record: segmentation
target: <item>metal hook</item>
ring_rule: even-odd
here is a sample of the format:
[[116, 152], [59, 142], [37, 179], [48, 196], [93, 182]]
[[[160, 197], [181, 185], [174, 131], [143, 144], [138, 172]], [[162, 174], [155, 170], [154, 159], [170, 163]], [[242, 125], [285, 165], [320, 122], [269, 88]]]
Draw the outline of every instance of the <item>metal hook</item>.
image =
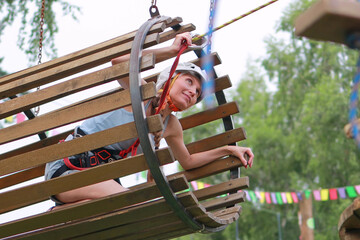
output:
[[152, 19], [153, 18], [160, 16], [159, 10], [158, 9], [156, 5], [152, 5], [149, 9], [149, 11]]
[[200, 45], [196, 45], [188, 46], [188, 49], [191, 50], [200, 50], [204, 48], [208, 45], [209, 45], [209, 43], [208, 38], [203, 38], [206, 40]]

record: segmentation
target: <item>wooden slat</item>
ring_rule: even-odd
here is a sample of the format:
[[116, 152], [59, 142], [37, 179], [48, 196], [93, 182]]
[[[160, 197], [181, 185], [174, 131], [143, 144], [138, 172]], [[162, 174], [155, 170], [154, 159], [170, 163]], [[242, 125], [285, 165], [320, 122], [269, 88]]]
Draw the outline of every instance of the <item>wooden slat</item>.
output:
[[230, 130], [199, 141], [192, 143], [186, 145], [186, 146], [188, 150], [191, 154], [208, 150], [240, 141], [241, 141], [247, 138], [246, 137], [245, 132], [243, 128], [235, 128], [237, 129]]
[[360, 3], [356, 1], [332, 0], [320, 0], [313, 5], [296, 19], [295, 26], [295, 34], [299, 36], [304, 36], [312, 39], [324, 41], [329, 41], [344, 44], [346, 43], [346, 35], [354, 31], [360, 31]]
[[[93, 87], [121, 78], [125, 77], [129, 75], [129, 62], [124, 62], [101, 70], [78, 77], [40, 90], [5, 102], [0, 105], [0, 119], [32, 108], [52, 101], [75, 93]], [[155, 63], [154, 54], [150, 54], [142, 57], [141, 69], [144, 70], [149, 69], [154, 67]]]
[[[155, 183], [144, 185], [141, 189], [131, 190], [100, 199], [94, 200], [84, 203], [75, 204], [55, 211], [40, 214], [30, 217], [0, 225], [0, 237], [4, 237], [30, 231], [41, 228], [88, 217], [108, 212], [128, 206], [144, 202], [162, 196]], [[175, 192], [185, 190], [183, 189], [176, 189], [176, 186], [185, 186], [187, 183], [184, 177], [179, 177], [176, 182], [172, 181], [170, 182], [171, 186]]]
[[[143, 154], [131, 158], [131, 157], [116, 161], [112, 163], [102, 165], [82, 171], [78, 173], [56, 178], [46, 181], [30, 185], [20, 188], [5, 192], [0, 194], [0, 211], [1, 213], [12, 210], [48, 199], [49, 196], [74, 189], [93, 184], [99, 182], [124, 176], [143, 171], [148, 169], [148, 167]], [[173, 157], [169, 149], [164, 149], [156, 153], [158, 157], [161, 165], [173, 162]]]
[[[211, 53], [211, 55], [214, 66], [221, 64], [221, 60], [218, 54], [215, 52], [216, 53]], [[158, 77], [159, 73], [155, 73], [155, 74], [150, 75], [144, 78], [145, 81], [148, 82], [156, 82]], [[200, 67], [202, 66], [201, 58], [199, 58], [189, 61]]]
[[[86, 48], [55, 59], [23, 70], [19, 71], [15, 73], [4, 76], [0, 78], [0, 85], [6, 83], [22, 78], [39, 73], [39, 72], [47, 70], [80, 58], [108, 49], [125, 43], [130, 42], [135, 38], [136, 31], [131, 32], [101, 43]], [[162, 32], [165, 28], [165, 23], [158, 23], [151, 28], [149, 32], [150, 34], [154, 33], [158, 33]], [[180, 19], [176, 19], [177, 22]]]
[[[2, 144], [49, 130], [58, 127], [62, 126], [104, 113], [123, 107], [127, 105], [131, 104], [130, 95], [130, 90], [126, 89], [118, 93], [111, 94], [111, 95], [102, 97], [90, 102], [85, 102], [79, 105], [76, 105], [70, 108], [66, 108], [54, 111], [40, 116], [31, 120], [26, 121], [0, 130], [0, 144]], [[155, 89], [153, 84], [141, 85], [143, 100], [155, 97]]]
[[214, 216], [222, 218], [224, 218], [222, 217], [227, 218], [228, 216], [228, 215], [236, 213], [240, 214], [240, 213], [242, 209], [243, 208], [239, 205], [235, 205], [234, 207], [224, 209], [214, 212], [213, 211]]
[[[143, 203], [127, 208], [100, 216], [82, 221], [75, 222], [67, 225], [68, 226], [56, 226], [49, 229], [45, 229], [38, 233], [29, 235], [34, 237], [32, 238], [37, 240], [42, 239], [49, 239], [56, 238], [60, 233], [65, 238], [74, 238], [78, 236], [89, 236], [89, 234], [116, 227], [127, 226], [130, 224], [135, 224], [139, 222], [146, 221], [152, 221], [153, 218], [162, 217], [174, 214], [169, 206], [164, 199], [160, 199], [155, 201]], [[182, 196], [182, 198], [186, 198], [189, 196]], [[121, 234], [123, 231], [117, 231]], [[177, 189], [181, 189], [178, 186]]]
[[[51, 68], [34, 75], [29, 76], [15, 81], [0, 85], [0, 98], [8, 97], [14, 95], [18, 93], [24, 92], [35, 87], [58, 80], [83, 71], [101, 64], [109, 62], [113, 58], [129, 53], [131, 48], [132, 42], [121, 45], [113, 47], [104, 51], [87, 56], [80, 59], [63, 64], [55, 68]], [[159, 39], [159, 34], [155, 33], [147, 36], [146, 40], [144, 45], [148, 46], [152, 46], [158, 43]]]
[[230, 102], [207, 110], [202, 112], [197, 113], [180, 119], [180, 123], [182, 126], [183, 130], [184, 130], [197, 126], [228, 116], [235, 114], [239, 112], [239, 110], [238, 106], [236, 102]]
[[226, 182], [222, 183], [212, 186], [198, 190], [194, 191], [196, 198], [200, 201], [214, 197], [224, 194], [229, 193], [232, 191], [236, 191], [250, 187], [249, 186], [249, 178], [247, 177], [241, 177], [243, 178], [232, 179]]
[[226, 223], [215, 217], [210, 213], [208, 213], [201, 216], [196, 217], [195, 220], [203, 224], [208, 227], [215, 228], [217, 228], [222, 226]]
[[[0, 161], [0, 175], [3, 175], [37, 166], [59, 159], [102, 147], [118, 142], [137, 137], [135, 123], [131, 122], [126, 124], [115, 127], [79, 138], [46, 147], [23, 154], [8, 158]], [[156, 132], [163, 129], [163, 124], [160, 115], [154, 115], [147, 118], [148, 127], [150, 132]]]
[[244, 202], [245, 198], [245, 196], [243, 192], [241, 192], [237, 193], [231, 194], [225, 197], [216, 198], [216, 199], [201, 203], [206, 209], [207, 211], [211, 211], [226, 207], [235, 205], [236, 204], [242, 202]]

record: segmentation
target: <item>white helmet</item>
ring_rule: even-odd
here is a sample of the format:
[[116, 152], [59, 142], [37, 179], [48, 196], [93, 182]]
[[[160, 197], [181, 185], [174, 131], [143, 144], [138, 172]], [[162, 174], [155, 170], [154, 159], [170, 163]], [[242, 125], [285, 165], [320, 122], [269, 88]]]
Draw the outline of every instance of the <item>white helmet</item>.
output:
[[[207, 80], [207, 76], [206, 72], [199, 67], [192, 63], [188, 62], [182, 62], [184, 63], [179, 63], [173, 76], [170, 77], [175, 77], [177, 73], [188, 73], [194, 76], [200, 80], [201, 87], [206, 80]], [[159, 75], [156, 84], [156, 91], [159, 91], [163, 86], [168, 79], [170, 74], [171, 67], [168, 67], [162, 71]], [[202, 94], [198, 97], [197, 102], [201, 101], [203, 98], [203, 94]]]

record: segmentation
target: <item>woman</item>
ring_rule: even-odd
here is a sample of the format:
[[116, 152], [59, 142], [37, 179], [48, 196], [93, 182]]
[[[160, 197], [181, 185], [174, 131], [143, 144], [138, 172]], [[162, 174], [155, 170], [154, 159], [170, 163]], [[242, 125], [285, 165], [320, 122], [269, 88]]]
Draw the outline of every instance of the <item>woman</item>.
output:
[[[203, 166], [215, 160], [224, 156], [231, 155], [238, 157], [245, 166], [252, 166], [254, 156], [250, 148], [234, 146], [226, 146], [199, 153], [191, 154], [188, 151], [183, 141], [183, 130], [179, 121], [175, 116], [171, 114], [174, 111], [181, 111], [187, 109], [195, 104], [202, 99], [201, 84], [206, 78], [205, 73], [198, 67], [190, 63], [180, 63], [173, 77], [171, 86], [167, 100], [159, 112], [163, 118], [165, 131], [154, 134], [154, 141], [156, 146], [159, 146], [160, 139], [165, 137], [166, 143], [170, 146], [175, 157], [183, 168], [187, 170]], [[108, 180], [103, 182], [64, 192], [51, 197], [57, 203], [67, 205], [99, 198], [129, 190], [114, 180]], [[86, 120], [76, 131], [77, 135], [90, 134], [129, 122], [134, 121], [131, 106], [126, 107]], [[143, 54], [154, 53], [158, 59], [174, 55], [180, 50], [181, 44], [184, 40], [191, 46], [191, 36], [188, 32], [176, 36], [172, 45], [167, 47], [151, 50], [144, 50]], [[79, 170], [70, 170], [66, 168], [64, 160], [58, 160], [47, 164], [45, 171], [45, 177], [47, 180], [58, 176], [66, 175]], [[108, 151], [118, 151], [128, 149], [136, 139], [132, 139], [123, 142], [110, 145], [105, 147]], [[160, 96], [163, 86], [169, 75], [169, 68], [166, 68], [159, 76], [156, 87]], [[159, 103], [159, 97], [154, 100], [150, 100], [146, 102], [146, 115], [153, 115]], [[113, 59], [111, 64], [117, 64], [128, 60], [130, 55], [126, 55]], [[124, 78], [118, 80], [122, 87], [126, 89], [129, 88], [129, 78]], [[246, 162], [245, 154], [249, 155], [249, 160]], [[75, 136], [71, 135], [66, 140], [70, 140]], [[59, 169], [66, 169], [57, 174]], [[138, 150], [141, 151], [140, 145]]]

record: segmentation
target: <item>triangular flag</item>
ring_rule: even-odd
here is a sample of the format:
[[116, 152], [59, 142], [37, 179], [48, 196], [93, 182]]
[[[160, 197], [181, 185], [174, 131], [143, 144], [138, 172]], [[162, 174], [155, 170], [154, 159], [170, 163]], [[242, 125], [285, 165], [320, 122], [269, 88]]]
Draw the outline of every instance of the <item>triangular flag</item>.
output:
[[308, 199], [309, 198], [311, 194], [311, 190], [306, 190], [304, 191], [306, 199]]
[[291, 193], [290, 192], [286, 192], [286, 194], [287, 202], [290, 204], [294, 203], [293, 202], [293, 198], [292, 200]]
[[25, 121], [25, 115], [22, 113], [18, 113], [16, 116], [16, 118], [17, 124], [22, 122]]
[[321, 201], [328, 201], [329, 199], [329, 190], [327, 189], [321, 189], [321, 194], [320, 192], [321, 196]]
[[354, 186], [346, 186], [346, 191], [349, 197], [352, 198], [357, 197], [357, 194], [355, 190]]
[[281, 192], [281, 195], [283, 203], [287, 204], [285, 203], [287, 203], [287, 199], [286, 194], [285, 192]]
[[202, 182], [197, 182], [198, 188], [199, 189], [203, 189], [204, 187], [204, 183]]
[[260, 192], [260, 203], [265, 203], [265, 192]]
[[251, 201], [251, 200], [249, 192], [250, 191], [244, 190], [246, 197], [247, 201]]
[[334, 200], [338, 199], [337, 191], [336, 188], [333, 188], [329, 189], [329, 194], [330, 200]]
[[356, 185], [355, 188], [358, 194], [360, 195], [360, 185]]
[[291, 195], [294, 203], [298, 203], [299, 202], [298, 199], [297, 194], [295, 192], [291, 192]]
[[5, 118], [5, 123], [12, 123], [13, 121], [13, 116], [10, 116]]
[[322, 200], [321, 199], [321, 197], [320, 190], [313, 190], [314, 199], [318, 201]]
[[281, 198], [281, 193], [280, 192], [276, 192], [276, 197], [278, 205], [279, 204], [283, 204], [282, 197]]
[[198, 186], [196, 181], [192, 181], [191, 184], [191, 185], [194, 190], [198, 190]]
[[265, 197], [266, 203], [271, 204], [271, 197], [269, 192], [265, 192]]
[[298, 199], [301, 201], [302, 199], [303, 201], [302, 193], [301, 192], [297, 192]]
[[272, 202], [275, 204], [277, 204], [277, 201], [276, 194], [277, 193], [271, 192], [270, 196], [271, 195]]
[[257, 202], [257, 199], [255, 194], [254, 191], [248, 191], [252, 202]]
[[341, 187], [337, 189], [339, 194], [340, 198], [345, 199], [346, 197], [345, 188], [343, 187]]

